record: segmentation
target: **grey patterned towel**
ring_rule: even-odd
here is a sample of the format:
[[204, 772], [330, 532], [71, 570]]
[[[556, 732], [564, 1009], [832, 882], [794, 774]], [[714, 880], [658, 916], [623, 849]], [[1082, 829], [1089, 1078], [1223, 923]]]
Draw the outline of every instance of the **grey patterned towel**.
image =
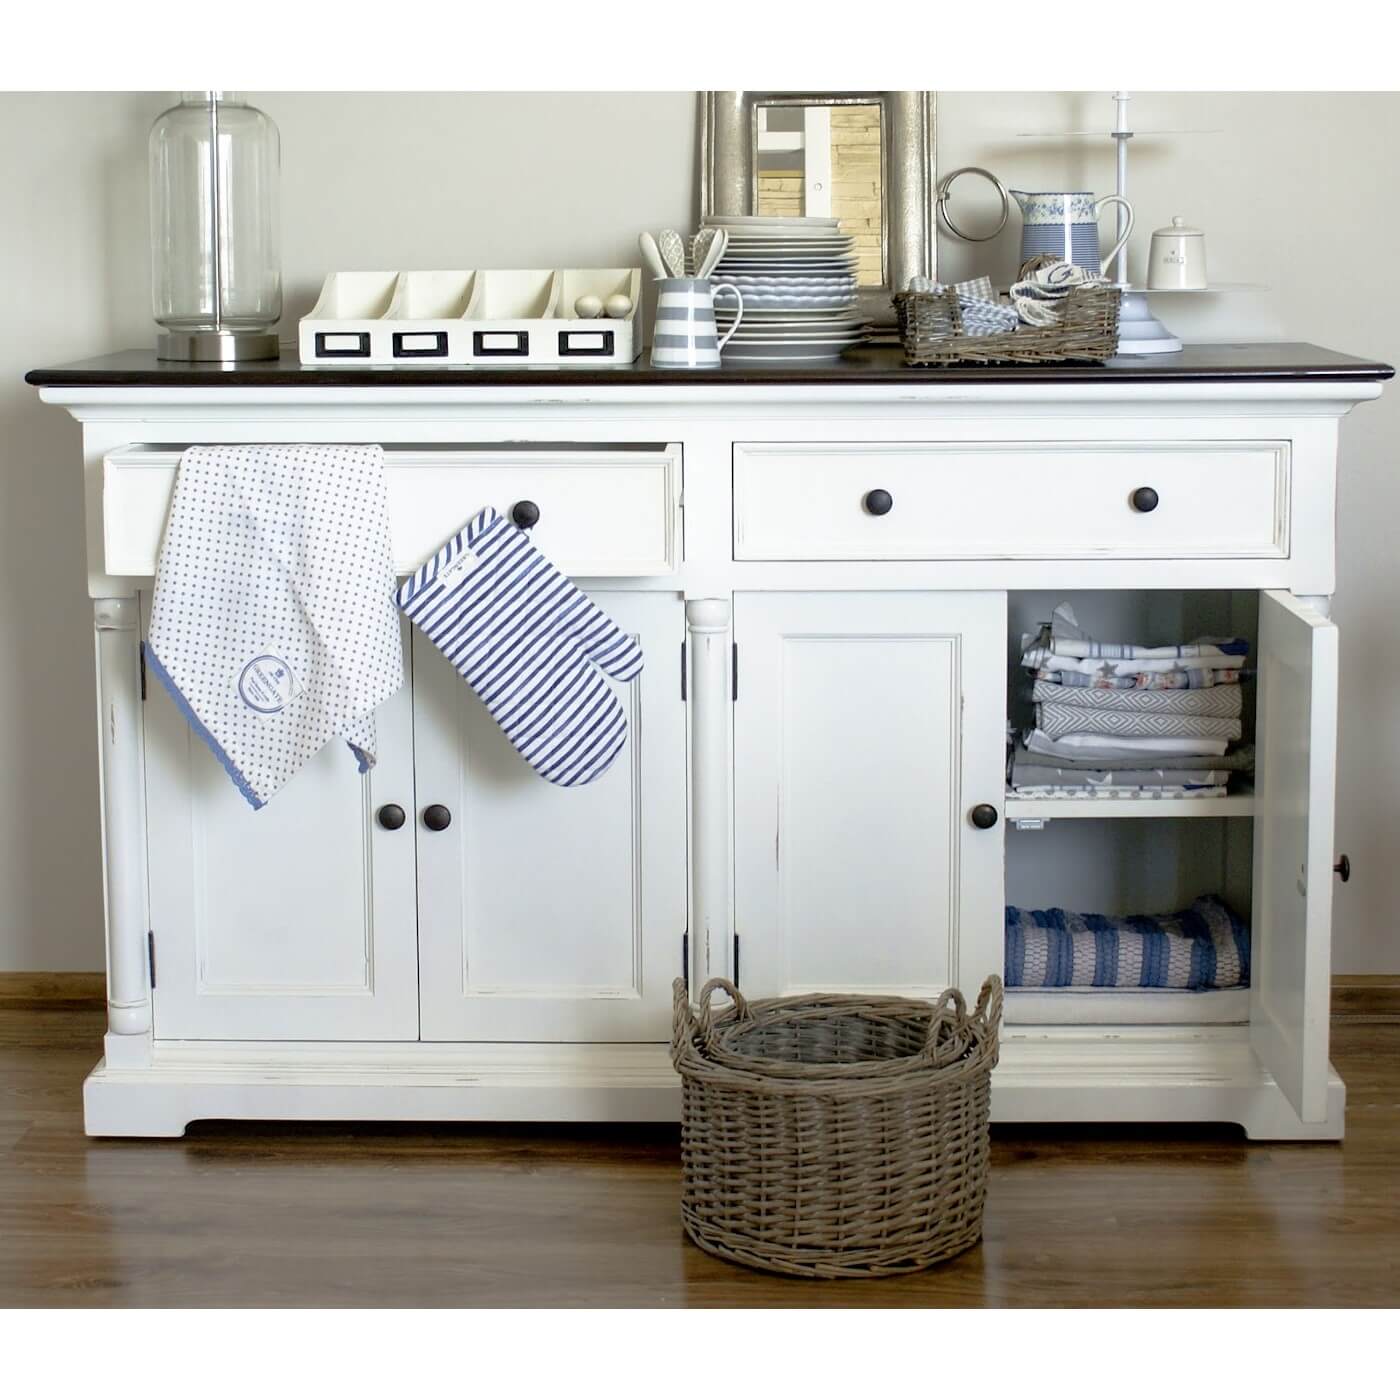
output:
[[[1014, 771], [1037, 769], [1066, 774], [1079, 773], [1099, 774], [1118, 773], [1120, 768], [1109, 762], [1081, 757], [1059, 756], [1030, 752], [1018, 741], [1013, 751]], [[1222, 770], [1252, 772], [1255, 753], [1253, 745], [1245, 745], [1230, 753], [1214, 756], [1172, 755], [1169, 761], [1169, 771], [1176, 773], [1189, 770]], [[1167, 769], [1164, 765], [1151, 771], [1161, 772]], [[1042, 778], [1031, 778], [1027, 781], [1046, 781]], [[1132, 764], [1133, 769], [1141, 768], [1142, 764]]]
[[[1043, 703], [1036, 706], [1039, 728], [1052, 739], [1071, 734], [1097, 734], [1117, 739], [1126, 738], [1200, 738], [1234, 740], [1241, 738], [1242, 724], [1240, 718], [1221, 718], [1198, 715], [1115, 710]], [[1159, 695], [1188, 694], [1192, 692], [1154, 692]]]
[[1240, 685], [1218, 685], [1205, 689], [1106, 689], [1066, 685], [1038, 679], [1033, 684], [1031, 699], [1038, 703], [1067, 705], [1092, 710], [1236, 718], [1242, 714], [1242, 691]]

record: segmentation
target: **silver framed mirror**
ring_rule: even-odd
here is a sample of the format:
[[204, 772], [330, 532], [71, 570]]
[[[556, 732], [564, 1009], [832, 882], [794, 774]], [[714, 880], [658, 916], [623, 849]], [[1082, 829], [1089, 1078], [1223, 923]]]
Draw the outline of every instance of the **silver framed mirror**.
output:
[[935, 98], [933, 92], [798, 92], [717, 91], [702, 93], [700, 216], [764, 214], [820, 214], [840, 219], [842, 229], [855, 237], [861, 313], [876, 326], [893, 326], [895, 316], [890, 297], [916, 275], [934, 277], [936, 262], [933, 193], [936, 185]]

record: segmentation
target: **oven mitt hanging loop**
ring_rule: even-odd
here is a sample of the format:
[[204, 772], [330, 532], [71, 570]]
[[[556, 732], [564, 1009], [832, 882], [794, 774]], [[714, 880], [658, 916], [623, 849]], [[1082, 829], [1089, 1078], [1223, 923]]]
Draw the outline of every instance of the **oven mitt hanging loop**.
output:
[[526, 534], [488, 506], [476, 515], [397, 589], [397, 605], [438, 647], [477, 694], [518, 752], [541, 776], [563, 787], [582, 786], [605, 773], [625, 745], [628, 726], [623, 704], [606, 679], [629, 682], [642, 672], [643, 656], [638, 640], [625, 632], [532, 546]]

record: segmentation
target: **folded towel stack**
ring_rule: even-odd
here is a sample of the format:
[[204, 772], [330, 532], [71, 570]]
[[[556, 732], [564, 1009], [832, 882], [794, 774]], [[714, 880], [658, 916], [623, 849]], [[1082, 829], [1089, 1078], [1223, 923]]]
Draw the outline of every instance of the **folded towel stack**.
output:
[[1205, 638], [1184, 644], [1154, 647], [1092, 640], [1079, 628], [1071, 608], [1061, 604], [1048, 627], [1023, 639], [1022, 664], [1032, 673], [1036, 723], [1013, 747], [1009, 779], [1012, 790], [1024, 796], [1104, 797], [1212, 797], [1225, 795], [1231, 772], [1246, 766], [1229, 749], [1242, 737], [1241, 675], [1249, 644], [1240, 638]]

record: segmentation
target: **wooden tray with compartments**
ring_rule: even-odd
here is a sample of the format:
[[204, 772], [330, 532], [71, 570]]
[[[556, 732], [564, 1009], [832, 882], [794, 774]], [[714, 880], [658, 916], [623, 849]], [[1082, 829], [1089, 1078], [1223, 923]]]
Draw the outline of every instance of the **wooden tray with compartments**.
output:
[[[316, 305], [299, 325], [299, 353], [303, 365], [553, 365], [575, 363], [630, 364], [642, 350], [641, 273], [639, 268], [386, 272], [334, 272], [328, 275]], [[575, 301], [588, 294], [604, 303], [621, 293], [633, 304], [626, 317], [582, 318], [575, 313]]]

